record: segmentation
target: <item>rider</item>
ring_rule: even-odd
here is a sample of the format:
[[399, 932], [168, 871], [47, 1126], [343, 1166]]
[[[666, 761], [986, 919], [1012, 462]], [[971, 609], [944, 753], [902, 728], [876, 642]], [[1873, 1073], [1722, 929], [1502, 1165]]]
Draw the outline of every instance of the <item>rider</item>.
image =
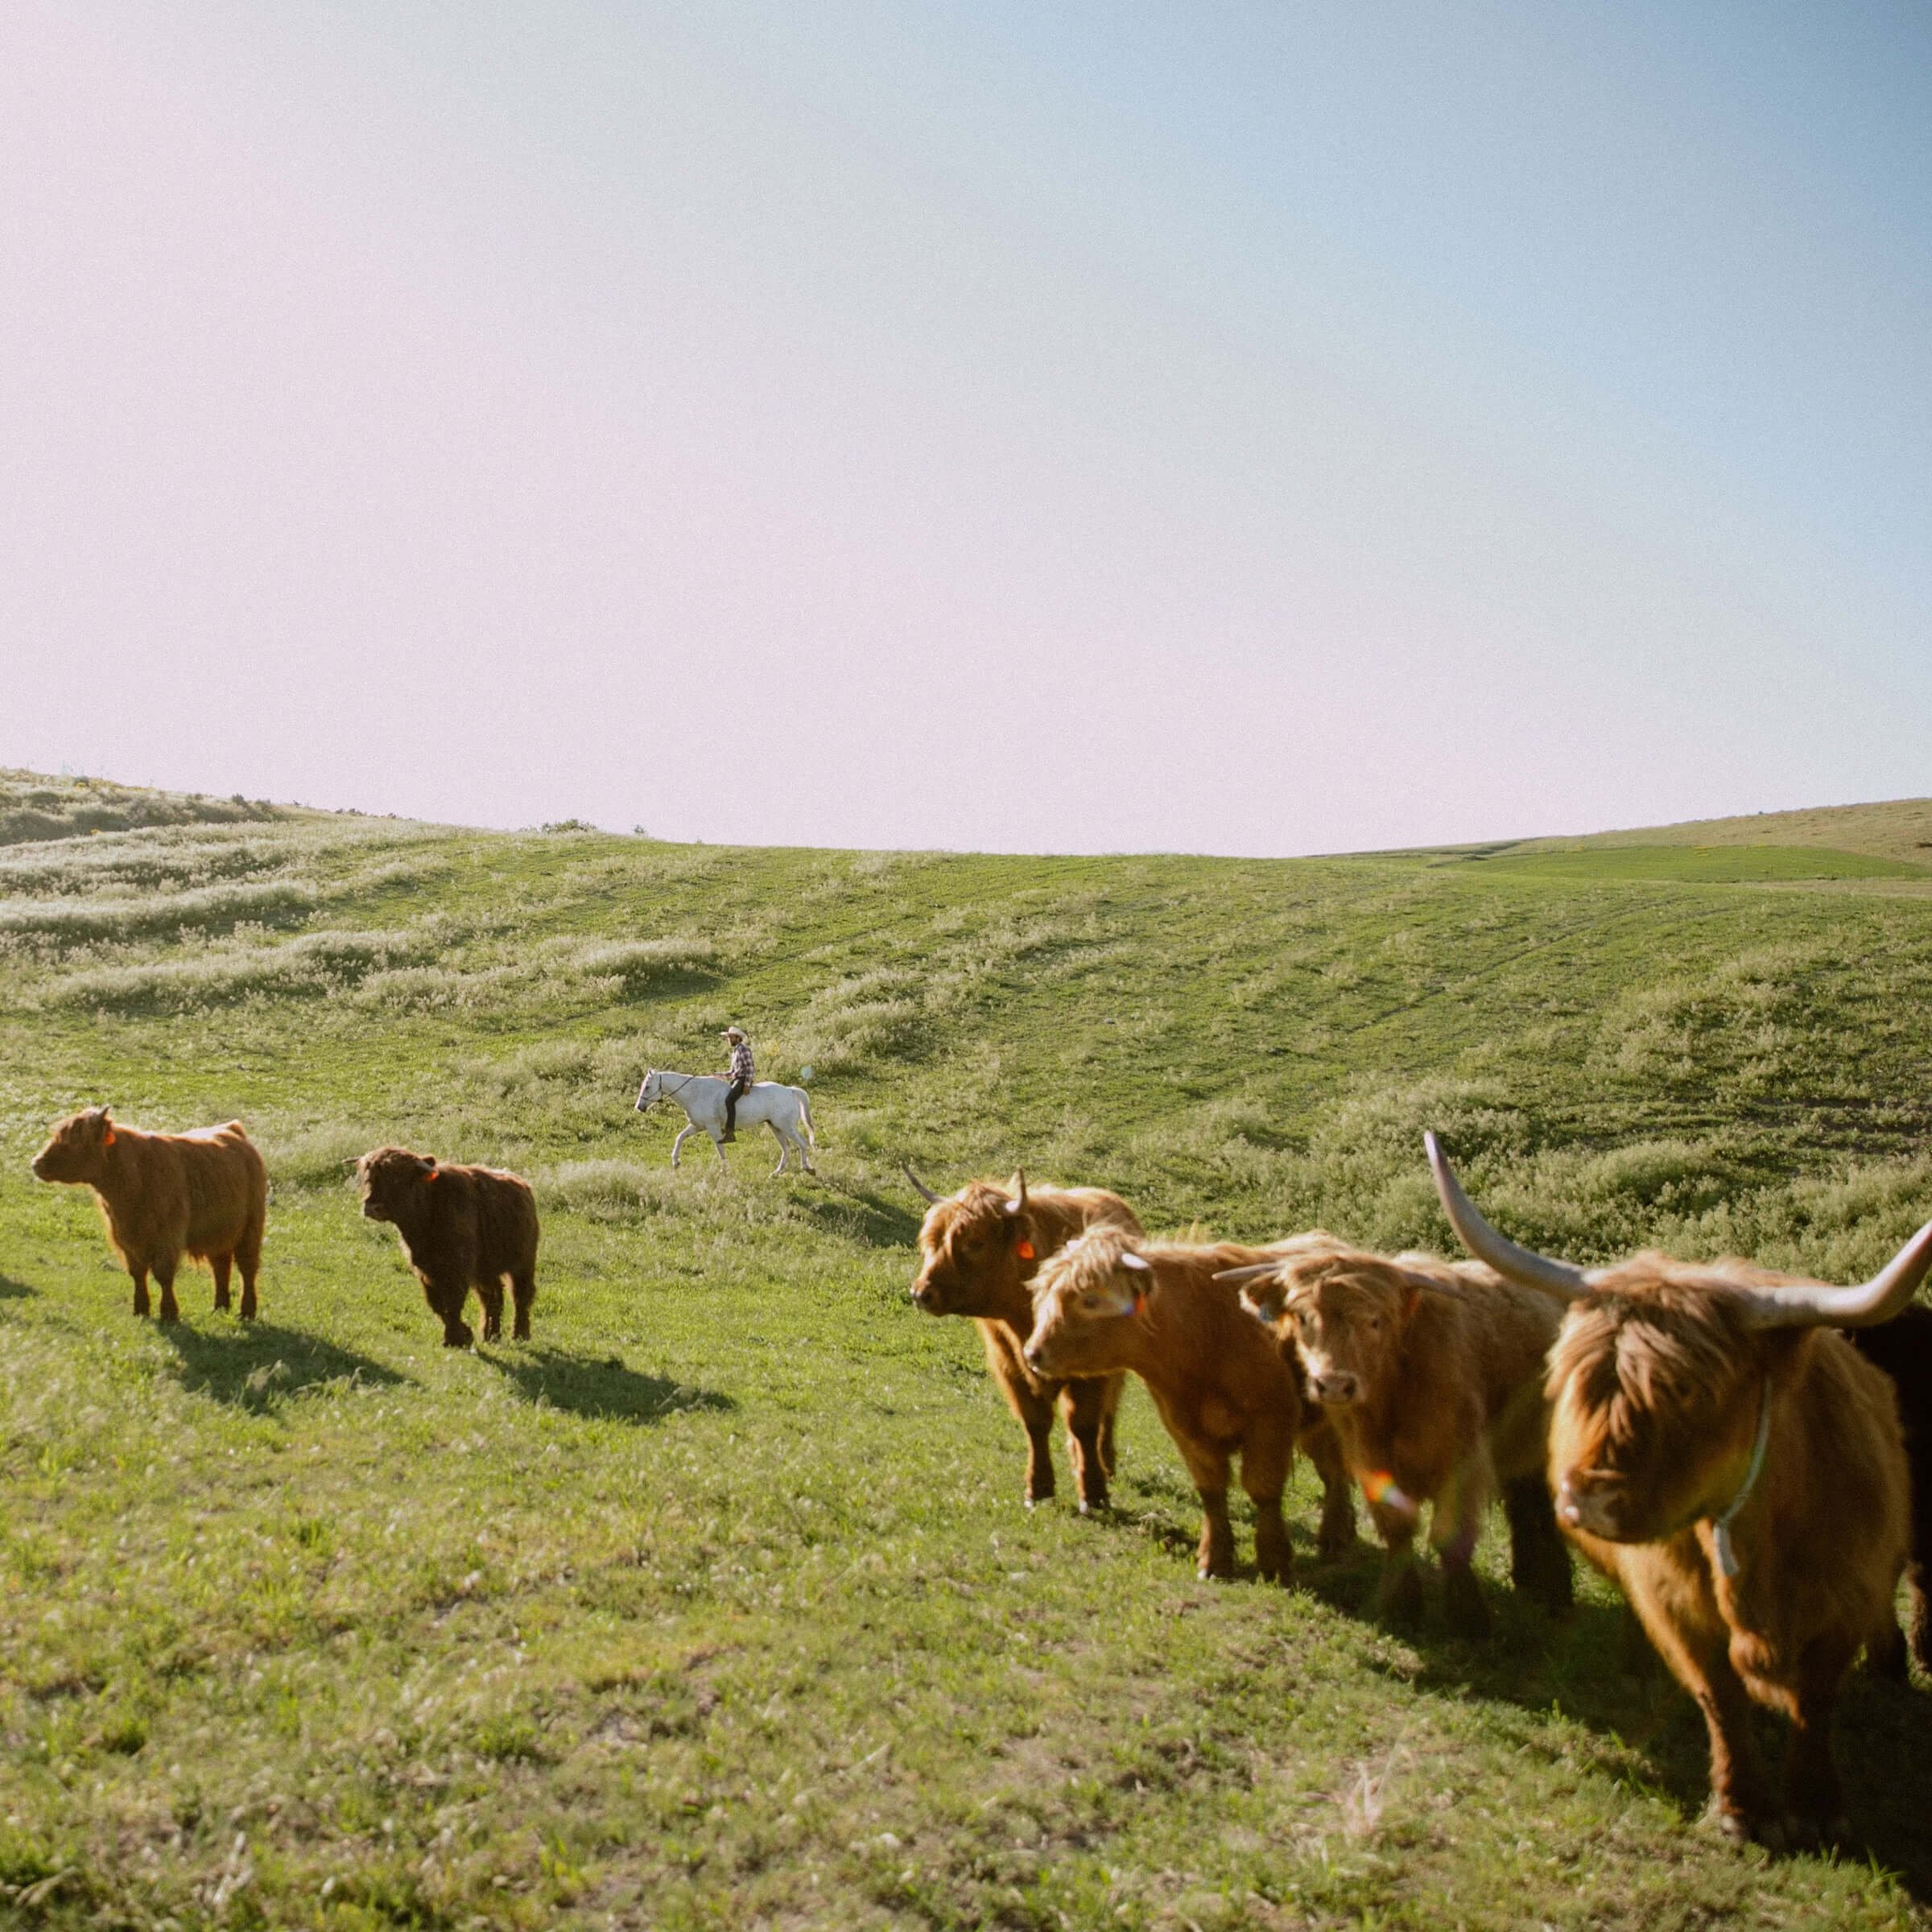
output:
[[752, 1050], [745, 1034], [735, 1025], [724, 1029], [723, 1038], [731, 1045], [729, 1076], [730, 1084], [725, 1099], [726, 1116], [724, 1142], [735, 1141], [735, 1113], [737, 1100], [751, 1088], [755, 1075]]

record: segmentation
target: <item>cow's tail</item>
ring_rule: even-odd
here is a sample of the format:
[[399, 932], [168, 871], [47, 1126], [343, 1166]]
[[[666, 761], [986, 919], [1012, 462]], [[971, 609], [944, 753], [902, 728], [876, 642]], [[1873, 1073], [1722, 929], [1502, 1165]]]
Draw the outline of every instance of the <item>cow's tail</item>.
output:
[[811, 1117], [808, 1096], [802, 1087], [798, 1090], [800, 1098], [800, 1117], [805, 1130], [808, 1144], [815, 1150], [817, 1144]]

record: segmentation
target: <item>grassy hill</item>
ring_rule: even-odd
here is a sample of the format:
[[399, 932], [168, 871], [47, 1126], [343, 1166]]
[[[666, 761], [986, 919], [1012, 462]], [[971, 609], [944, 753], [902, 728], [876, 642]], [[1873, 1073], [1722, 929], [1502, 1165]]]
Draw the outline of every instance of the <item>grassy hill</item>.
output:
[[[1853, 1276], [1932, 1212], [1932, 871], [1913, 857], [1922, 805], [1753, 820], [1762, 839], [1675, 833], [1311, 861], [999, 858], [686, 847], [572, 831], [510, 836], [10, 775], [0, 791], [0, 1886], [23, 1922], [81, 1926], [1654, 1926], [1932, 1924], [1932, 1691], [1851, 1684], [1839, 1737], [1861, 1850], [1839, 1859], [1736, 1857], [1702, 1828], [1703, 1728], [1674, 1686], [1625, 1668], [1613, 1595], [1593, 1579], [1564, 1626], [1512, 1600], [1485, 1541], [1496, 1641], [1393, 1637], [1367, 1620], [1376, 1558], [1315, 1565], [1312, 1476], [1292, 1496], [1298, 1587], [1195, 1581], [1193, 1496], [1145, 1397], [1130, 1393], [1113, 1517], [1021, 1506], [1021, 1439], [985, 1383], [972, 1331], [907, 1306], [916, 1219], [900, 1158], [936, 1186], [1009, 1168], [1119, 1187], [1154, 1226], [1260, 1236], [1318, 1223], [1373, 1243], [1449, 1245], [1418, 1154], [1433, 1125], [1495, 1216], [1521, 1237], [1587, 1261], [1647, 1242]], [[244, 1117], [275, 1177], [260, 1323], [242, 1329], [188, 1276], [179, 1330], [138, 1324], [85, 1195], [32, 1183], [24, 1165], [53, 1118], [96, 1100], [157, 1129]], [[447, 1354], [387, 1232], [357, 1218], [349, 1163], [386, 1140], [528, 1174], [545, 1219], [535, 1344]], [[771, 1181], [769, 1141], [667, 1166], [676, 1120], [630, 1111], [645, 1066], [715, 1067], [729, 1020], [751, 1030], [764, 1073], [811, 1079], [824, 1177]]]

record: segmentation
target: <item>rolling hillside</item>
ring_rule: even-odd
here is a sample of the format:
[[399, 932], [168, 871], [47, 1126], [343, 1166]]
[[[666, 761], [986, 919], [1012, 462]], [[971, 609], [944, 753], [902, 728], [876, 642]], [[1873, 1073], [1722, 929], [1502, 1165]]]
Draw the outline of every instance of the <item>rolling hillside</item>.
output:
[[[1932, 806], [1921, 802], [1484, 848], [1267, 863], [1187, 858], [1040, 859], [683, 847], [571, 829], [509, 836], [2, 774], [0, 811], [0, 1886], [30, 1923], [151, 1925], [1642, 1926], [1932, 1923], [1932, 1690], [1850, 1686], [1839, 1740], [1861, 1850], [1840, 1859], [1739, 1860], [1702, 1828], [1703, 1726], [1674, 1686], [1626, 1668], [1613, 1596], [1595, 1579], [1565, 1626], [1513, 1600], [1486, 1539], [1495, 1644], [1390, 1636], [1366, 1620], [1376, 1558], [1315, 1564], [1313, 1476], [1297, 1475], [1298, 1587], [1195, 1581], [1192, 1492], [1144, 1397], [1130, 1395], [1113, 1517], [1021, 1507], [1021, 1440], [985, 1381], [973, 1332], [906, 1306], [917, 1220], [901, 1158], [935, 1186], [1010, 1169], [1117, 1187], [1153, 1226], [1256, 1237], [1318, 1223], [1374, 1244], [1450, 1246], [1418, 1152], [1427, 1125], [1513, 1233], [1584, 1261], [1648, 1243], [1852, 1277], [1932, 1213]], [[206, 1275], [187, 1276], [179, 1330], [138, 1324], [85, 1195], [31, 1183], [24, 1165], [56, 1117], [97, 1100], [150, 1128], [244, 1117], [275, 1179], [258, 1325], [210, 1314]], [[447, 1354], [386, 1231], [357, 1219], [349, 1164], [387, 1140], [526, 1173], [546, 1221], [534, 1344]], [[769, 1140], [667, 1165], [675, 1120], [631, 1111], [645, 1067], [714, 1067], [730, 1021], [749, 1028], [764, 1074], [811, 1081], [824, 1176], [771, 1181]]]

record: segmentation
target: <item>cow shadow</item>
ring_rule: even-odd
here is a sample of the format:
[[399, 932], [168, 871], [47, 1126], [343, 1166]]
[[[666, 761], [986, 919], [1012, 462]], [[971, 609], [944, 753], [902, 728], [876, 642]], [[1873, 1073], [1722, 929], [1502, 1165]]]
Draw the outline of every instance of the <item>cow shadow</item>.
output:
[[183, 1389], [233, 1407], [262, 1413], [291, 1396], [326, 1384], [349, 1382], [367, 1386], [394, 1386], [412, 1379], [374, 1359], [306, 1332], [262, 1321], [238, 1326], [231, 1331], [203, 1331], [186, 1322], [157, 1326], [157, 1331], [175, 1352], [177, 1373]]
[[35, 1296], [39, 1291], [28, 1284], [6, 1275], [0, 1274], [0, 1300], [26, 1298]]
[[[1509, 1704], [1539, 1719], [1557, 1711], [1589, 1734], [1583, 1745], [1550, 1744], [1605, 1777], [1652, 1790], [1695, 1821], [1709, 1798], [1707, 1728], [1692, 1699], [1670, 1674], [1620, 1598], [1581, 1597], [1569, 1615], [1558, 1618], [1488, 1573], [1482, 1587], [1495, 1626], [1486, 1640], [1459, 1639], [1443, 1629], [1439, 1569], [1429, 1566], [1426, 1620], [1366, 1663], [1418, 1690]], [[1932, 1841], [1924, 1822], [1932, 1813], [1932, 1693], [1875, 1678], [1861, 1668], [1847, 1677], [1834, 1723], [1834, 1744], [1852, 1832], [1838, 1855], [1872, 1858], [1922, 1903], [1932, 1903]], [[1335, 1563], [1302, 1562], [1315, 1525], [1296, 1518], [1298, 1586], [1330, 1608], [1364, 1624], [1375, 1623], [1381, 1550], [1369, 1540]], [[1753, 1713], [1761, 1761], [1775, 1773], [1782, 1761], [1790, 1728], [1768, 1711]], [[1574, 1567], [1580, 1590], [1587, 1574], [1579, 1561]]]
[[650, 1424], [683, 1410], [732, 1411], [737, 1402], [722, 1393], [630, 1368], [617, 1356], [599, 1357], [542, 1347], [520, 1347], [498, 1353], [493, 1348], [479, 1348], [478, 1357], [498, 1372], [522, 1399], [588, 1418]]

